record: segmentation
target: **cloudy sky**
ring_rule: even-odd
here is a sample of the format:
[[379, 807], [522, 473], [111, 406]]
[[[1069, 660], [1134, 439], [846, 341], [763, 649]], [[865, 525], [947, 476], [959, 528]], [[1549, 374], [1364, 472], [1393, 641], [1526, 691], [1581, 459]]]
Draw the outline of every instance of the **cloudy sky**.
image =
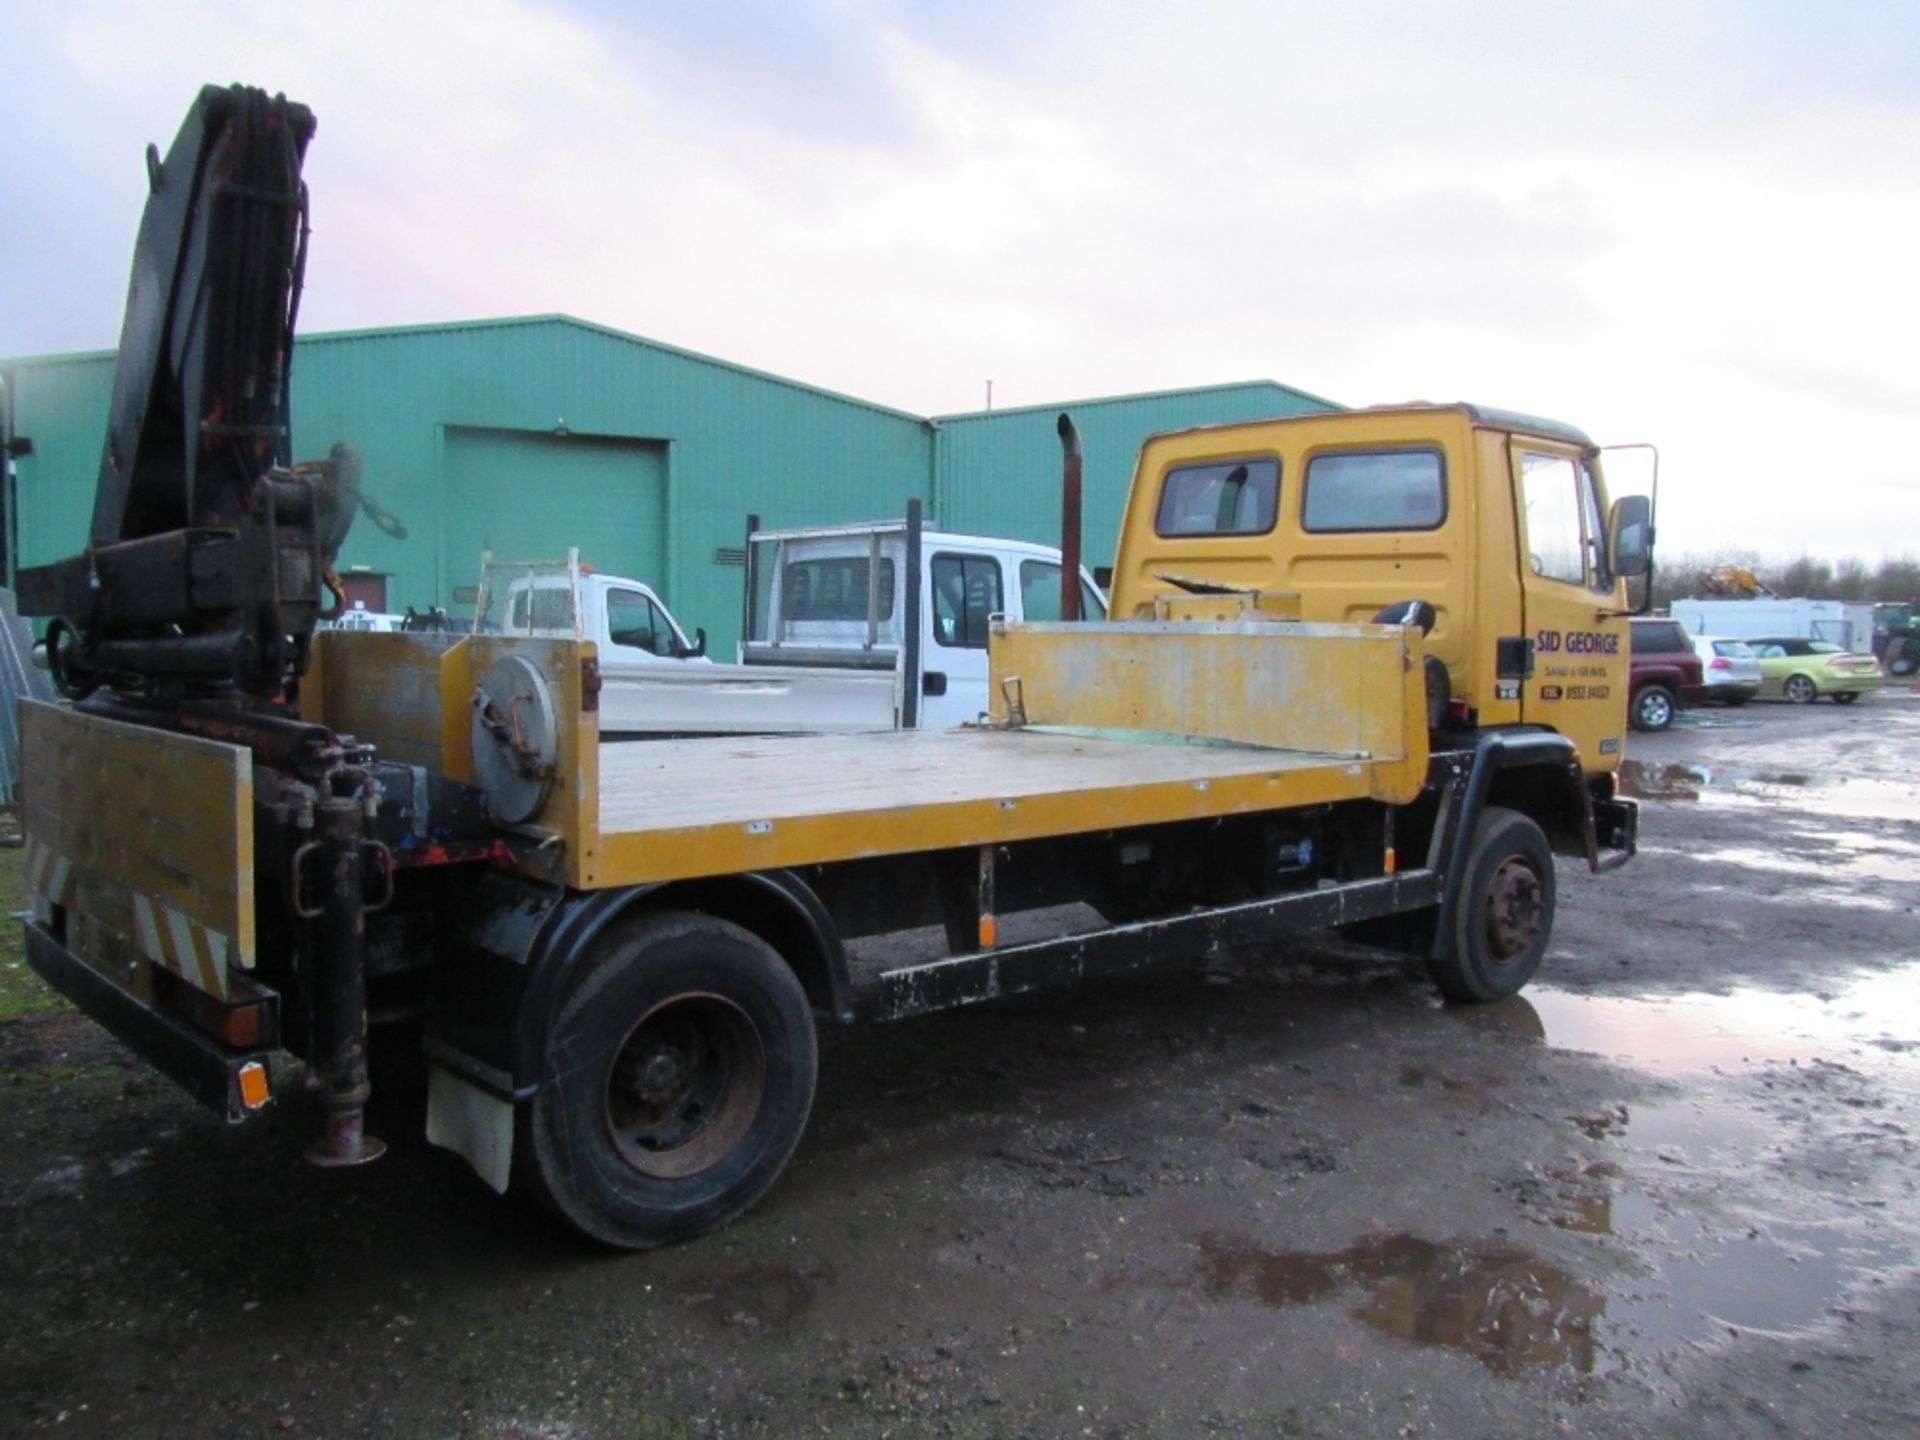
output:
[[1663, 542], [1670, 548], [1881, 556], [1920, 552], [1920, 10], [1917, 0], [1590, 0], [1586, 3], [997, 0], [487, 0], [279, 5], [263, 0], [0, 0], [8, 60], [0, 154], [0, 356], [110, 347], [116, 339], [149, 139], [166, 146], [200, 83], [241, 81], [287, 92], [320, 116], [307, 167], [316, 229], [302, 322], [307, 331], [561, 311], [923, 414], [1010, 405], [1265, 377], [1348, 403], [1466, 399], [1558, 416], [1609, 442], [1654, 441], [1661, 449]]

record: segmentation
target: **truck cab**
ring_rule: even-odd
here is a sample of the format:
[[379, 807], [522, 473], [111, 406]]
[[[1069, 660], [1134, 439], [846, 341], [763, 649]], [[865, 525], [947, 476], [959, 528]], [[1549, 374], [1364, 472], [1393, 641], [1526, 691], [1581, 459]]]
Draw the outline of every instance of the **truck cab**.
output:
[[591, 639], [598, 644], [602, 667], [707, 664], [705, 631], [697, 630], [692, 640], [650, 586], [634, 579], [598, 574], [572, 560], [568, 566], [538, 569], [509, 579], [499, 626], [500, 633], [511, 635]]
[[[757, 666], [830, 665], [912, 670], [916, 677], [915, 725], [939, 727], [974, 722], [987, 708], [989, 620], [1048, 621], [1059, 619], [1062, 555], [1055, 547], [1003, 538], [916, 529], [906, 521], [879, 524], [761, 531], [749, 535], [749, 614], [740, 661]], [[1083, 567], [1080, 577], [1081, 617], [1095, 621], [1107, 616], [1106, 598]], [[911, 571], [920, 574], [918, 595], [908, 596], [902, 578]]]
[[1425, 651], [1444, 668], [1444, 724], [1460, 732], [1519, 725], [1542, 725], [1571, 738], [1589, 775], [1618, 768], [1626, 726], [1629, 609], [1615, 547], [1645, 548], [1651, 521], [1638, 497], [1610, 515], [1596, 447], [1583, 432], [1558, 422], [1470, 405], [1419, 404], [1196, 429], [1155, 437], [1144, 446], [1128, 501], [1113, 578], [1112, 611], [1118, 619], [1151, 615], [1157, 600], [1186, 591], [1232, 589], [1279, 597], [1296, 620], [1363, 623], [1416, 601], [1433, 607]]

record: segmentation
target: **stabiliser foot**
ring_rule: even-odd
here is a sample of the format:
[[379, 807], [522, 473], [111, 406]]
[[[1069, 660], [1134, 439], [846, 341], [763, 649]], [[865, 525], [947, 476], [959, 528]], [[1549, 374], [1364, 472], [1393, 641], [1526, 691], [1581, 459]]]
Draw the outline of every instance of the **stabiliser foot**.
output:
[[364, 1134], [363, 1114], [357, 1107], [352, 1111], [333, 1114], [327, 1118], [322, 1136], [305, 1150], [304, 1157], [309, 1164], [321, 1168], [345, 1168], [364, 1164], [382, 1157], [387, 1148], [383, 1140]]

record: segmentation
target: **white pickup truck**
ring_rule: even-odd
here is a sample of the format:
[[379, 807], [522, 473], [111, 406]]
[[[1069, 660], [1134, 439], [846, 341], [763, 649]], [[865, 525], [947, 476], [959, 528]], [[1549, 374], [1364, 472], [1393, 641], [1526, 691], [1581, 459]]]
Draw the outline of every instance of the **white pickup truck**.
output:
[[[987, 618], [1057, 619], [1060, 612], [1060, 551], [1013, 540], [923, 531], [910, 519], [904, 522], [757, 532], [749, 536], [746, 621], [737, 664], [716, 664], [707, 657], [704, 631], [688, 634], [648, 585], [567, 564], [523, 567], [506, 583], [497, 630], [503, 634], [592, 639], [600, 650], [600, 733], [609, 739], [688, 735], [844, 732], [955, 725], [974, 720], [987, 709]], [[1082, 617], [1104, 619], [1106, 601], [1083, 567], [1080, 578]]]

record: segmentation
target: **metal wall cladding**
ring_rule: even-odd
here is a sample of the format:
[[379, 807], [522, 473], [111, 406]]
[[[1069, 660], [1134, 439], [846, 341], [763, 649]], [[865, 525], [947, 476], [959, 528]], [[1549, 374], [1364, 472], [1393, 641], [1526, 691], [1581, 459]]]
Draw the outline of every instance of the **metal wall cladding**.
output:
[[1330, 401], [1268, 380], [1210, 387], [942, 417], [937, 420], [934, 510], [940, 524], [948, 529], [1056, 544], [1060, 542], [1062, 453], [1055, 426], [1062, 411], [1072, 416], [1084, 446], [1082, 560], [1091, 569], [1111, 564], [1134, 466], [1143, 441], [1152, 434], [1196, 427], [1346, 408]]
[[[749, 512], [771, 527], [878, 518], [902, 513], [908, 497], [928, 497], [931, 435], [924, 420], [563, 317], [533, 319], [312, 337], [297, 347], [294, 385], [295, 453], [321, 455], [336, 438], [356, 443], [365, 458], [365, 488], [410, 525], [409, 539], [398, 542], [363, 524], [349, 537], [341, 562], [392, 574], [391, 605], [445, 604], [473, 566], [463, 557], [433, 554], [434, 540], [450, 530], [437, 518], [462, 508], [485, 517], [450, 529], [491, 535], [498, 554], [510, 553], [515, 516], [535, 513], [543, 502], [541, 476], [460, 475], [448, 435], [489, 429], [589, 443], [616, 440], [653, 442], [665, 450], [665, 573], [635, 576], [654, 585], [685, 625], [708, 627], [714, 654], [729, 656], [738, 633], [744, 569], [715, 561], [716, 549], [741, 547]], [[596, 536], [582, 533], [577, 544], [590, 562]], [[620, 496], [609, 506], [609, 519], [629, 508]]]
[[103, 455], [114, 373], [112, 356], [89, 355], [22, 362], [5, 366], [17, 435], [32, 442], [32, 453], [16, 458], [7, 518], [12, 563], [23, 567], [47, 563], [83, 550], [90, 532], [97, 479]]
[[[390, 608], [448, 606], [472, 576], [471, 537], [486, 535], [504, 559], [517, 532], [549, 539], [554, 525], [516, 522], [547, 515], [556, 496], [588, 472], [586, 448], [639, 442], [665, 465], [662, 543], [613, 547], [623, 555], [660, 554], [661, 573], [635, 576], [657, 587], [685, 626], [706, 626], [714, 655], [731, 658], [742, 613], [743, 566], [716, 559], [717, 550], [739, 553], [749, 512], [769, 528], [898, 518], [915, 497], [948, 529], [1058, 542], [1060, 456], [1054, 406], [924, 419], [560, 315], [313, 336], [298, 341], [292, 375], [295, 458], [322, 458], [336, 440], [355, 444], [365, 459], [365, 489], [409, 527], [406, 540], [393, 539], [362, 519], [345, 545], [340, 564], [387, 575]], [[25, 360], [9, 365], [19, 433], [34, 439], [34, 454], [17, 461], [17, 563], [35, 565], [78, 552], [86, 542], [112, 384], [112, 355]], [[1150, 432], [1340, 407], [1269, 381], [1070, 404], [1086, 443], [1086, 556], [1090, 566], [1109, 562], [1136, 450]], [[498, 432], [501, 452], [565, 457], [565, 444], [579, 442], [582, 464], [549, 476], [507, 473], [492, 465], [461, 475], [461, 458], [485, 432]], [[608, 522], [635, 514], [631, 496], [610, 496]], [[577, 542], [589, 563], [602, 536], [583, 532]]]

